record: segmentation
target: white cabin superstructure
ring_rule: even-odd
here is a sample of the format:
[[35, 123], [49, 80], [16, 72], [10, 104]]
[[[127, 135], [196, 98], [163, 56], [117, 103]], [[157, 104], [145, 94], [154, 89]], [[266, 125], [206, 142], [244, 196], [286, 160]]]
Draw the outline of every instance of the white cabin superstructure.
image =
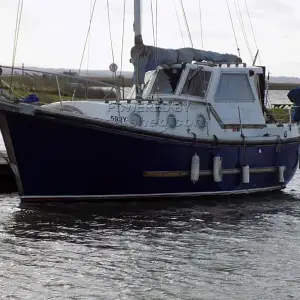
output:
[[[298, 135], [298, 127], [291, 124], [284, 124], [268, 123], [265, 115], [259, 77], [264, 75], [262, 67], [248, 67], [244, 64], [228, 64], [193, 63], [189, 64], [179, 64], [168, 66], [160, 66], [154, 71], [148, 72], [148, 79], [142, 89], [142, 97], [135, 100], [135, 85], [130, 97], [119, 101], [115, 100], [106, 103], [98, 101], [64, 101], [63, 104], [70, 112], [74, 111], [85, 117], [95, 118], [143, 130], [184, 137], [189, 137], [193, 135], [198, 139], [212, 139], [217, 138], [223, 140], [240, 140], [243, 136], [249, 139], [273, 139], [277, 137], [285, 139], [294, 137]], [[40, 107], [42, 109], [61, 109], [61, 103], [54, 103]]]

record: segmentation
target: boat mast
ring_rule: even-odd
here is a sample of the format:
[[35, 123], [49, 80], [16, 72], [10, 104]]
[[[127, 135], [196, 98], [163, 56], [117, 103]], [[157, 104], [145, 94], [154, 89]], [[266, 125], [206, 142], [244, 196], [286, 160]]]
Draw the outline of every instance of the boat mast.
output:
[[142, 35], [141, 16], [141, 0], [134, 0], [134, 29], [135, 37], [134, 41], [135, 45], [142, 45], [143, 43]]
[[[143, 47], [142, 29], [141, 20], [141, 0], [134, 0], [134, 23], [133, 25], [135, 38], [134, 36], [134, 47], [138, 53], [138, 51], [137, 50]], [[141, 98], [141, 86], [137, 83], [138, 81], [138, 79], [135, 85], [136, 96], [137, 98]], [[137, 79], [139, 75], [137, 71]]]

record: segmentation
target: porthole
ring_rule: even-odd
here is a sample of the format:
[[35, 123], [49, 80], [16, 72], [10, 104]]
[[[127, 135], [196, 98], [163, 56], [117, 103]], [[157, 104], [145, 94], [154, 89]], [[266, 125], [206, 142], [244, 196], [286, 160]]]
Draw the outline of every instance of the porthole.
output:
[[176, 118], [174, 114], [169, 114], [167, 118], [167, 124], [170, 129], [174, 129], [176, 127], [177, 123], [177, 122]]
[[204, 130], [207, 125], [206, 119], [202, 114], [198, 114], [197, 117], [196, 123], [198, 128], [201, 130]]
[[142, 124], [142, 117], [137, 113], [132, 113], [129, 118], [129, 120], [131, 125], [140, 127]]

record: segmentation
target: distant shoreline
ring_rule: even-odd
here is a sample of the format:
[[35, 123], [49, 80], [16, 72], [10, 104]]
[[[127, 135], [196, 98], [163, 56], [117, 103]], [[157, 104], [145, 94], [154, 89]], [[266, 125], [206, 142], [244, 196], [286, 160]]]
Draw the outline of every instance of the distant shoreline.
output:
[[269, 85], [269, 89], [272, 90], [290, 90], [294, 89], [298, 87], [300, 87], [300, 84], [290, 83], [274, 83], [270, 82]]

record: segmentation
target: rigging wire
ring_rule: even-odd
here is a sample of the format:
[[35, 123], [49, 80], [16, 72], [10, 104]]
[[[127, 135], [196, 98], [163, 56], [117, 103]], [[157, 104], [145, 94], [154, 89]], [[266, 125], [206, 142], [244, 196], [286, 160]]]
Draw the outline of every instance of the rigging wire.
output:
[[175, 0], [173, 0], [174, 6], [175, 11], [178, 23], [179, 28], [181, 35], [182, 41], [185, 48], [185, 45], [183, 33], [180, 23], [178, 12], [176, 5]]
[[80, 66], [78, 72], [78, 74], [80, 74], [83, 61], [83, 60], [85, 53], [86, 47], [90, 32], [92, 22], [94, 14], [95, 8], [97, 1], [98, 0], [95, 0], [94, 3], [90, 19], [89, 24], [88, 30], [85, 42], [83, 51], [81, 59]]
[[[254, 34], [254, 29], [253, 27], [251, 18], [247, 3], [247, 0], [245, 0], [245, 4], [249, 20], [253, 36], [255, 44], [257, 50], [259, 49], [258, 46], [255, 33]], [[261, 61], [260, 54], [258, 54], [259, 60], [261, 65]]]
[[[90, 44], [91, 38], [90, 40], [90, 36], [89, 34], [88, 43], [88, 48], [87, 63], [87, 78], [89, 75], [89, 68], [90, 52]], [[92, 11], [92, 0], [90, 0], [90, 17], [91, 19]]]
[[200, 25], [201, 35], [201, 39], [202, 49], [204, 49], [203, 33], [203, 29], [202, 18], [202, 11], [201, 4], [201, 0], [199, 0], [199, 5], [200, 21]]
[[238, 53], [238, 56], [241, 57], [240, 53], [240, 49], [238, 43], [237, 37], [234, 25], [231, 12], [230, 9], [229, 3], [228, 0], [226, 0], [229, 14], [231, 22], [232, 27], [235, 40]]
[[153, 6], [153, 2], [154, 1], [150, 0], [151, 9], [152, 23], [152, 27], [153, 39], [153, 43], [155, 46], [155, 34], [154, 23], [154, 19]]
[[253, 61], [253, 56], [250, 45], [248, 40], [247, 35], [244, 24], [243, 19], [240, 8], [238, 0], [234, 2], [236, 10], [240, 24], [244, 37], [249, 53], [251, 57], [251, 61]]
[[[126, 0], [124, 0], [123, 13], [123, 22], [122, 37], [121, 54], [120, 73], [119, 80], [119, 84], [118, 84], [120, 87], [122, 75], [123, 69], [123, 60], [124, 44], [125, 28], [126, 12]], [[123, 86], [123, 95], [124, 93], [124, 84]]]
[[[156, 35], [156, 48], [158, 45], [158, 0], [156, 0], [156, 14], [155, 12], [156, 16], [156, 25], [155, 23], [156, 29], [155, 27]], [[157, 57], [156, 58], [157, 60]]]
[[[158, 63], [158, 48], [157, 50], [158, 42], [158, 0], [156, 0], [156, 13], [155, 11], [156, 17], [156, 25], [155, 23], [156, 29], [155, 27], [156, 35], [156, 39], [155, 52], [155, 56], [156, 66]], [[157, 98], [160, 98], [158, 97], [159, 93], [158, 78], [158, 77], [157, 75], [155, 81], [156, 86]]]
[[115, 62], [114, 54], [113, 45], [112, 37], [111, 26], [110, 11], [109, 4], [109, 0], [107, 0], [107, 10], [108, 22], [109, 28], [110, 42], [111, 46], [112, 58], [114, 64]]
[[19, 34], [21, 21], [22, 17], [23, 5], [23, 0], [19, 0], [18, 5], [17, 13], [16, 24], [14, 40], [13, 54], [12, 61], [12, 65], [10, 83], [10, 92], [12, 92], [12, 84], [13, 72], [15, 64], [17, 49]]
[[194, 48], [191, 34], [188, 23], [184, 7], [183, 2], [183, 0], [180, 0], [182, 10], [184, 17], [185, 22], [187, 29], [190, 41], [192, 48]]

